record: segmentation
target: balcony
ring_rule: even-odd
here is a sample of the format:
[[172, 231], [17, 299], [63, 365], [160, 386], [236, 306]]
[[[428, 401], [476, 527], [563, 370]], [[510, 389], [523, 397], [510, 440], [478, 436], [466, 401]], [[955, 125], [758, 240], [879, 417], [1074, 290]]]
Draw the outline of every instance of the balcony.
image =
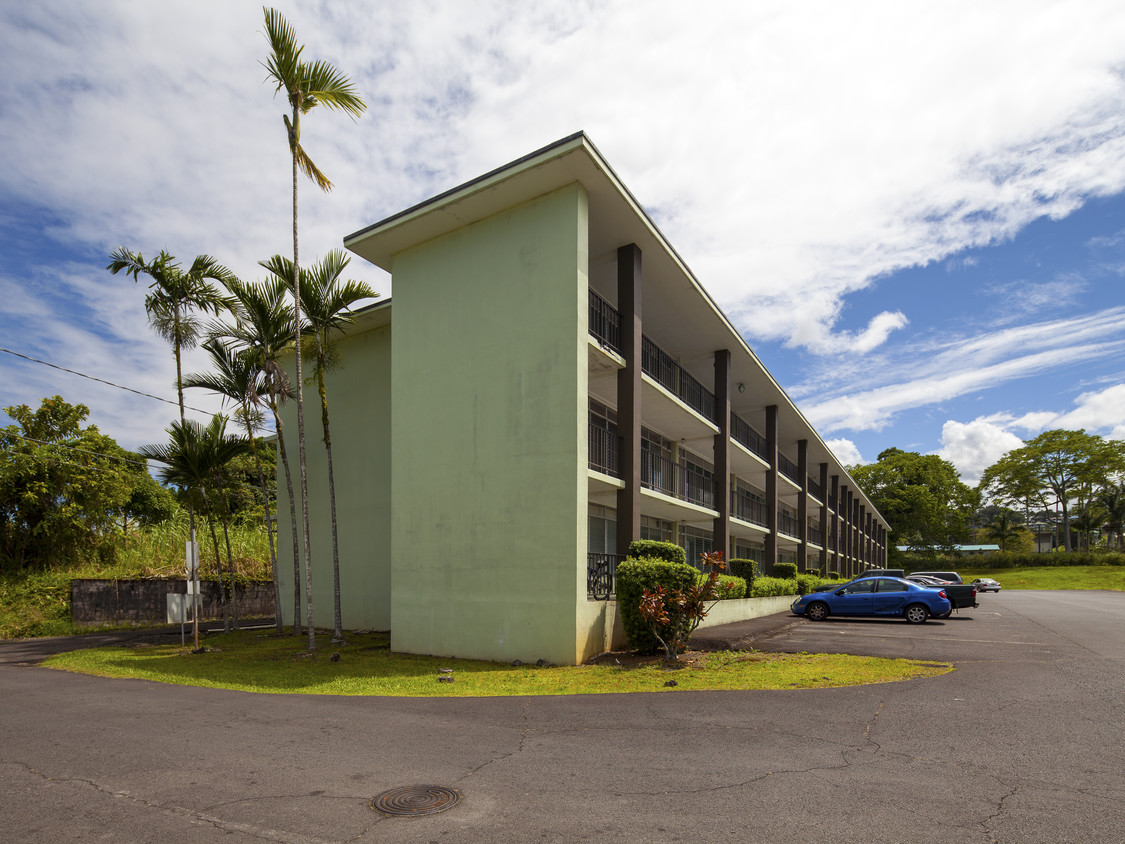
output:
[[740, 487], [731, 491], [731, 515], [745, 522], [763, 527], [768, 527], [768, 516], [766, 502], [762, 496]]
[[620, 440], [615, 427], [609, 427], [591, 422], [588, 428], [588, 465], [590, 469], [613, 477], [620, 478]]
[[590, 552], [588, 556], [587, 575], [587, 593], [588, 599], [599, 601], [609, 600], [615, 593], [616, 566], [625, 558], [615, 554], [597, 553]]
[[779, 452], [778, 457], [778, 466], [780, 473], [790, 480], [800, 488], [801, 482], [801, 474], [797, 465], [784, 455]]
[[714, 509], [714, 496], [715, 482], [712, 474], [695, 470], [650, 451], [642, 450], [641, 457], [641, 481], [642, 487], [709, 509]]
[[825, 537], [823, 529], [818, 525], [811, 523], [808, 525], [807, 542], [821, 547], [825, 547]]
[[769, 462], [769, 450], [767, 440], [740, 417], [732, 412], [731, 419], [731, 434], [732, 438], [763, 460]]
[[778, 532], [794, 538], [800, 538], [799, 521], [793, 514], [783, 511], [779, 511], [778, 516]]
[[602, 343], [608, 346], [618, 353], [622, 354], [621, 343], [621, 318], [620, 313], [597, 294], [594, 290], [589, 289], [589, 332]]
[[715, 396], [648, 337], [642, 337], [642, 372], [648, 375], [698, 414], [712, 423], [716, 423]]

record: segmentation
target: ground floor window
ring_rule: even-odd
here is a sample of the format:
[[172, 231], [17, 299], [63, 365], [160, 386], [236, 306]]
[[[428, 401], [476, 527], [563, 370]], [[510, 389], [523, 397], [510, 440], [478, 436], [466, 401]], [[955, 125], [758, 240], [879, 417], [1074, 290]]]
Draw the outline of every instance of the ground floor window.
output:
[[696, 566], [700, 565], [700, 555], [713, 550], [713, 531], [687, 526], [683, 526], [680, 531], [680, 544], [684, 547], [688, 564]]
[[588, 504], [588, 552], [615, 554], [617, 546], [616, 513], [615, 509], [600, 505]]
[[765, 562], [765, 549], [762, 543], [747, 542], [735, 539], [734, 547], [734, 558], [738, 559], [753, 560], [759, 563]]
[[642, 515], [641, 519], [640, 534], [640, 539], [670, 542], [674, 541], [674, 527], [672, 522]]

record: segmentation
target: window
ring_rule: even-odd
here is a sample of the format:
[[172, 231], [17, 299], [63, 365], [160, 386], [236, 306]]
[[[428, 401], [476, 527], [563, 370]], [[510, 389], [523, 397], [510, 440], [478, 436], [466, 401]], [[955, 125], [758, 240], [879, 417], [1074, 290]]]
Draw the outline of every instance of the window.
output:
[[616, 513], [615, 509], [591, 503], [588, 507], [588, 552], [615, 554], [617, 541], [616, 528]]
[[874, 579], [867, 579], [857, 581], [844, 588], [843, 593], [848, 595], [869, 593], [873, 592], [877, 581]]
[[877, 591], [882, 593], [908, 591], [908, 585], [902, 581], [890, 579], [877, 579], [878, 586]]
[[669, 542], [673, 542], [673, 525], [670, 521], [658, 519], [646, 516], [641, 516], [640, 539]]
[[685, 526], [680, 529], [681, 544], [685, 550], [687, 564], [698, 566], [700, 562], [700, 554], [710, 552], [713, 548], [713, 532], [693, 527]]

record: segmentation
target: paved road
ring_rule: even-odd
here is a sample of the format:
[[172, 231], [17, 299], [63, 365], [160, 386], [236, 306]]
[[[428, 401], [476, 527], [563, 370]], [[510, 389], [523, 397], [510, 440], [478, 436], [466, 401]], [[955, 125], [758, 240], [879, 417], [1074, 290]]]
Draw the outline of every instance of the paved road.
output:
[[[1121, 770], [1125, 716], [1125, 593], [1001, 592], [969, 617], [915, 627], [888, 621], [800, 622], [759, 643], [760, 648], [878, 653], [955, 661], [959, 670], [939, 678], [850, 689], [467, 700], [337, 698], [259, 695], [76, 676], [25, 665], [1, 664], [0, 835], [8, 841], [347, 841], [414, 842], [634, 841], [840, 842], [1113, 842], [1125, 840], [1125, 777]], [[372, 797], [389, 788], [425, 783], [457, 788], [463, 803], [439, 815], [387, 819], [367, 807]]]

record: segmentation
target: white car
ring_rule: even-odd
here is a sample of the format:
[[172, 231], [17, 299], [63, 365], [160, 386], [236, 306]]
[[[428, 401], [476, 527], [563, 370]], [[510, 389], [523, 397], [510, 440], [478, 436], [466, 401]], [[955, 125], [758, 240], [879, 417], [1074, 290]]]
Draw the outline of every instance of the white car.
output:
[[1001, 590], [1001, 586], [996, 580], [989, 578], [981, 578], [973, 581], [973, 585], [976, 586], [978, 592], [989, 592], [987, 591], [998, 592]]

